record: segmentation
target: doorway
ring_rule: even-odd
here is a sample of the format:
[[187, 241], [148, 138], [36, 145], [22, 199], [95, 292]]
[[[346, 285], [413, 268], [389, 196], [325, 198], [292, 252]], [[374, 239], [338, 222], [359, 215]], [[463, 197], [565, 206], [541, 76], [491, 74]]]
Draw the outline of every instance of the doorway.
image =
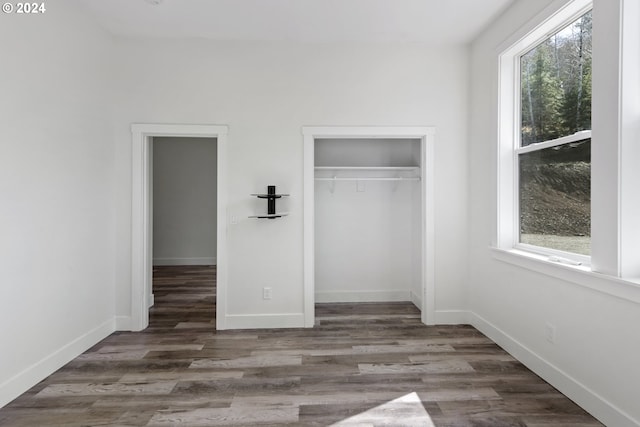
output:
[[136, 331], [145, 329], [149, 323], [149, 307], [152, 303], [153, 227], [153, 177], [152, 173], [153, 139], [159, 137], [182, 138], [215, 138], [217, 143], [216, 185], [217, 201], [216, 211], [217, 215], [215, 260], [217, 265], [216, 310], [216, 329], [225, 329], [227, 272], [226, 257], [226, 209], [227, 205], [226, 180], [226, 169], [227, 127], [214, 125], [173, 125], [151, 124], [133, 124], [132, 129], [132, 252], [131, 307], [131, 330]]
[[[385, 187], [384, 192], [390, 195], [398, 184], [407, 181], [414, 181], [411, 188], [405, 191], [414, 193], [407, 203], [413, 206], [415, 221], [413, 229], [417, 236], [412, 244], [415, 261], [414, 285], [395, 295], [407, 294], [413, 303], [421, 309], [423, 324], [435, 324], [434, 263], [434, 147], [435, 129], [431, 127], [304, 127], [304, 293], [305, 327], [312, 327], [315, 323], [315, 303], [318, 298], [322, 301], [326, 296], [318, 287], [319, 279], [316, 262], [318, 246], [315, 235], [319, 219], [317, 207], [317, 184], [322, 182], [322, 191], [336, 192], [337, 184], [349, 181], [357, 187], [356, 191], [364, 191], [366, 182], [389, 183], [394, 187]], [[363, 292], [359, 289], [350, 293], [349, 298], [356, 298], [360, 295], [370, 298], [373, 292]], [[341, 290], [332, 291], [329, 298], [347, 294]], [[349, 152], [357, 154], [349, 158]], [[370, 163], [360, 165], [361, 160]], [[320, 249], [326, 253], [326, 245]], [[326, 159], [332, 164], [324, 164]], [[328, 200], [325, 194], [321, 199]], [[320, 155], [324, 160], [316, 159]], [[386, 291], [385, 295], [394, 295]]]
[[[201, 321], [208, 317], [212, 324], [215, 317], [215, 305], [204, 304], [215, 297], [215, 281], [217, 214], [217, 184], [217, 142], [215, 138], [153, 137], [151, 146], [152, 194], [152, 287], [150, 299], [150, 326], [157, 322], [159, 313], [164, 319], [167, 309], [177, 296], [182, 295], [184, 304], [200, 307]], [[179, 310], [172, 314], [175, 319], [184, 321], [191, 316], [186, 312]], [[197, 292], [192, 292], [191, 283]]]
[[216, 265], [217, 203], [217, 170], [217, 142], [215, 138], [200, 138], [152, 137], [152, 195], [153, 217], [153, 266], [208, 265]]

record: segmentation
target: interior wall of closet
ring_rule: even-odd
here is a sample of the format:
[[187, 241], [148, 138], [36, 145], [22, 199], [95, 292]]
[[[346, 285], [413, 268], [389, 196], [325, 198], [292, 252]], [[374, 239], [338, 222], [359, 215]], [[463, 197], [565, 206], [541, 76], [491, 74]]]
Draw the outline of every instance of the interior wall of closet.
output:
[[315, 178], [315, 302], [411, 301], [422, 309], [422, 242], [421, 139], [346, 138], [314, 139]]

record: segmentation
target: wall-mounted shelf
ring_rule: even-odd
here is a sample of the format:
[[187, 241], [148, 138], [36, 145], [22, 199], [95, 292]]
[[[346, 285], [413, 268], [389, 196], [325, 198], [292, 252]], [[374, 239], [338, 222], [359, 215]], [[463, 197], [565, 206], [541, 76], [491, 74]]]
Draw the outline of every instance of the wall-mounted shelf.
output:
[[280, 194], [276, 193], [276, 187], [271, 185], [267, 186], [267, 193], [262, 193], [252, 194], [250, 195], [262, 199], [267, 199], [267, 214], [253, 215], [248, 218], [267, 219], [273, 219], [282, 217], [288, 215], [288, 213], [276, 213], [276, 199], [289, 196], [289, 194]]
[[277, 194], [259, 193], [254, 193], [250, 195], [261, 199], [272, 199], [270, 198], [276, 199], [289, 196], [289, 194]]
[[[373, 179], [388, 180], [413, 179], [420, 172], [420, 168], [416, 166], [315, 166], [316, 180], [321, 180], [334, 179], [338, 180], [345, 179], [351, 180], [356, 179]], [[337, 174], [346, 175], [338, 177]]]

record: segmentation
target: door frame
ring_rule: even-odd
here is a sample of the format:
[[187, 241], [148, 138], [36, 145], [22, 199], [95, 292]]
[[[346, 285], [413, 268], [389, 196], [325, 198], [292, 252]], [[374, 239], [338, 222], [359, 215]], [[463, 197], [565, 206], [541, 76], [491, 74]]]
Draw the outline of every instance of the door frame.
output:
[[435, 230], [434, 215], [435, 211], [434, 158], [435, 127], [379, 127], [375, 126], [355, 127], [333, 126], [304, 126], [302, 130], [304, 141], [303, 153], [304, 159], [303, 173], [304, 177], [304, 241], [303, 245], [304, 271], [304, 309], [305, 327], [313, 327], [315, 323], [315, 175], [315, 157], [314, 148], [316, 138], [336, 139], [357, 138], [378, 138], [399, 139], [416, 138], [421, 140], [421, 174], [422, 218], [421, 222], [422, 250], [422, 300], [421, 321], [428, 325], [435, 325], [435, 242]]
[[227, 202], [227, 141], [228, 127], [224, 125], [139, 124], [132, 124], [132, 167], [131, 258], [131, 330], [138, 331], [145, 329], [149, 322], [149, 309], [152, 287], [152, 207], [151, 145], [153, 137], [217, 138], [217, 217], [216, 322], [216, 329], [224, 329], [226, 316], [227, 256], [226, 218]]

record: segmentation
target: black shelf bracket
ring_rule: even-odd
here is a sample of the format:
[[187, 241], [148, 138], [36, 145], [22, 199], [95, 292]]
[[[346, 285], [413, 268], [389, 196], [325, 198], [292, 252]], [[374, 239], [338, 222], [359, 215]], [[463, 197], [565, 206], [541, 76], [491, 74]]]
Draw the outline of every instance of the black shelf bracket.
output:
[[267, 199], [267, 215], [258, 215], [250, 216], [250, 218], [271, 219], [279, 218], [288, 215], [288, 213], [276, 213], [276, 199], [289, 196], [289, 194], [280, 194], [276, 193], [276, 186], [270, 184], [267, 188], [267, 193], [253, 194], [251, 195], [261, 199]]

